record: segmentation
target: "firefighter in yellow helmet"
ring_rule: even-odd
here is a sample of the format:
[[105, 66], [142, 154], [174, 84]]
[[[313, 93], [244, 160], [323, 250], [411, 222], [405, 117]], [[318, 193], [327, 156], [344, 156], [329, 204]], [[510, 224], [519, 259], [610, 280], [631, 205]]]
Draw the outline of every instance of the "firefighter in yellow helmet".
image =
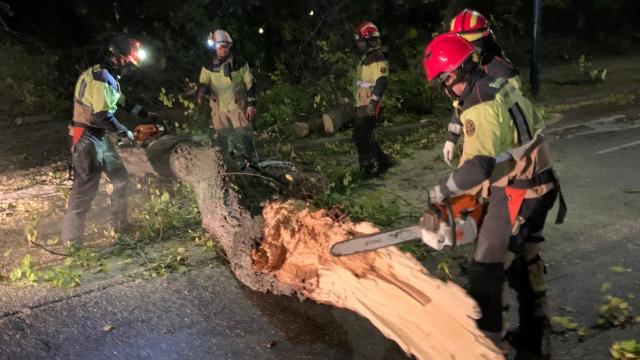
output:
[[353, 124], [353, 133], [352, 137], [358, 152], [360, 170], [364, 178], [369, 178], [378, 176], [385, 172], [392, 164], [388, 156], [384, 153], [374, 137], [374, 129], [381, 113], [382, 98], [388, 82], [388, 64], [381, 50], [380, 35], [378, 28], [372, 22], [366, 21], [357, 26], [355, 32], [355, 38], [357, 50], [362, 56], [357, 68], [355, 95], [355, 118]]
[[[464, 9], [451, 20], [450, 28], [450, 32], [461, 36], [472, 44], [479, 54], [480, 60], [480, 68], [488, 74], [494, 77], [500, 77], [508, 79], [515, 86], [520, 87], [519, 72], [515, 67], [506, 57], [501, 47], [497, 42], [487, 19], [477, 11], [469, 9]], [[443, 159], [449, 164], [453, 157], [456, 144], [462, 132], [462, 126], [458, 114], [460, 110], [454, 100], [453, 107], [454, 111], [451, 122], [449, 123], [445, 137], [445, 144], [443, 148]]]
[[254, 84], [254, 78], [247, 62], [242, 58], [232, 54], [233, 40], [226, 31], [219, 29], [211, 33], [207, 41], [209, 47], [215, 51], [214, 56], [206, 61], [201, 70], [199, 80], [199, 87], [197, 95], [197, 102], [201, 104], [206, 94], [210, 94], [209, 103], [211, 110], [212, 127], [214, 132], [213, 143], [221, 152], [229, 166], [242, 166], [246, 160], [252, 162], [257, 160], [257, 156], [254, 143], [250, 135], [251, 123], [256, 116], [256, 90]]
[[142, 107], [127, 101], [122, 93], [118, 80], [145, 59], [146, 53], [138, 40], [122, 36], [116, 38], [101, 56], [101, 61], [81, 74], [75, 86], [73, 110], [73, 122], [69, 128], [72, 139], [72, 169], [73, 183], [66, 213], [63, 220], [61, 239], [67, 243], [82, 244], [86, 217], [97, 191], [102, 173], [106, 174], [113, 186], [110, 210], [114, 231], [119, 232], [128, 230], [130, 225], [127, 219], [127, 196], [128, 174], [120, 158], [106, 134], [115, 133], [120, 143], [130, 143], [133, 139], [133, 134], [116, 119], [115, 114], [118, 107], [142, 118], [151, 118], [155, 115], [148, 112]]
[[[444, 34], [435, 38], [425, 49], [423, 64], [428, 81], [437, 80], [447, 95], [458, 102], [464, 134], [463, 152], [460, 167], [430, 190], [430, 202], [441, 203], [447, 198], [466, 192], [479, 193], [489, 199], [487, 211], [480, 228], [473, 262], [470, 267], [470, 293], [481, 308], [482, 316], [478, 321], [478, 327], [497, 343], [503, 346], [502, 292], [505, 264], [509, 283], [518, 293], [520, 328], [510, 334], [508, 340], [517, 350], [517, 359], [541, 359], [550, 357], [550, 328], [545, 285], [543, 275], [545, 266], [539, 255], [538, 244], [544, 240], [542, 233], [547, 214], [560, 193], [561, 206], [556, 222], [562, 222], [566, 210], [542, 134], [543, 122], [533, 106], [514, 85], [504, 78], [495, 78], [482, 71], [473, 57], [474, 47], [463, 38], [455, 34]], [[509, 257], [509, 251], [515, 254], [515, 258]]]

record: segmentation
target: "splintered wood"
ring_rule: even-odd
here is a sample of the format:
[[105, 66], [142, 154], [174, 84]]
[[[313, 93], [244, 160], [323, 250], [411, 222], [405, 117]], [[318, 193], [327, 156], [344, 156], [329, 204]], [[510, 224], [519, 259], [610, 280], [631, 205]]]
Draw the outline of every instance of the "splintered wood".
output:
[[259, 271], [273, 275], [278, 281], [291, 287], [301, 295], [319, 302], [352, 310], [367, 318], [386, 336], [394, 340], [408, 353], [420, 359], [503, 359], [502, 353], [476, 327], [475, 320], [479, 315], [479, 310], [471, 298], [457, 284], [443, 282], [429, 275], [423, 267], [411, 256], [391, 247], [371, 252], [342, 257], [334, 257], [329, 252], [331, 245], [359, 234], [377, 233], [377, 228], [369, 223], [354, 223], [348, 220], [339, 221], [331, 218], [325, 210], [313, 211], [297, 208], [292, 202], [268, 204], [263, 210], [264, 228], [262, 245], [252, 253], [254, 267]]

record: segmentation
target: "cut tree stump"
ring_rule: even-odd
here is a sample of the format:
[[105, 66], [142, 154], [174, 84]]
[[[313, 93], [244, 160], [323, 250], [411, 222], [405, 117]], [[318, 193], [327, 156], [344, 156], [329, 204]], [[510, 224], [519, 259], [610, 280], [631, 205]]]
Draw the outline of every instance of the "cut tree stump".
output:
[[334, 134], [340, 130], [353, 116], [354, 109], [352, 103], [347, 99], [343, 99], [343, 101], [336, 107], [322, 116], [322, 121], [324, 126], [324, 130], [325, 134]]
[[202, 218], [202, 226], [217, 239], [224, 250], [232, 271], [243, 284], [256, 291], [311, 299], [318, 302], [352, 310], [369, 319], [383, 334], [397, 342], [405, 351], [419, 359], [503, 359], [503, 354], [476, 328], [475, 319], [480, 315], [475, 303], [458, 285], [443, 282], [431, 276], [411, 255], [403, 253], [393, 247], [362, 254], [337, 258], [329, 254], [331, 244], [359, 234], [374, 232], [378, 230], [369, 223], [353, 223], [340, 217], [333, 217], [326, 210], [310, 211], [303, 202], [280, 201], [267, 203], [261, 215], [252, 213], [241, 204], [242, 196], [229, 183], [235, 179], [228, 175], [221, 156], [212, 149], [201, 146], [188, 138], [164, 137], [147, 147], [148, 159], [157, 174], [175, 177], [195, 191]]

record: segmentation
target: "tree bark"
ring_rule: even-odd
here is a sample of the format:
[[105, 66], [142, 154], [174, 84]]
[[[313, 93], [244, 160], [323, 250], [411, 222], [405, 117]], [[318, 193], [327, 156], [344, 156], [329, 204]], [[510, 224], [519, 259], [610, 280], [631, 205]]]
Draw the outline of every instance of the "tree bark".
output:
[[250, 255], [253, 248], [260, 240], [262, 233], [262, 218], [252, 216], [249, 211], [240, 205], [239, 195], [229, 186], [230, 176], [225, 174], [227, 170], [220, 154], [216, 151], [193, 142], [187, 137], [163, 137], [150, 145], [146, 150], [150, 163], [158, 174], [175, 177], [188, 186], [195, 192], [201, 215], [203, 228], [215, 237], [222, 247], [230, 264], [231, 269], [241, 282], [254, 290], [282, 295], [294, 295], [295, 291], [289, 285], [279, 282], [271, 275], [254, 270]]

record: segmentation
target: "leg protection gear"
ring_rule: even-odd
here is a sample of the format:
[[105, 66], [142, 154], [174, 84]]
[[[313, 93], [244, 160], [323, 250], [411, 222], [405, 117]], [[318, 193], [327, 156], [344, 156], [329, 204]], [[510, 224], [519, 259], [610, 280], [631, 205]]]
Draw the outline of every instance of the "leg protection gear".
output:
[[85, 134], [74, 147], [74, 151], [72, 155], [73, 171], [73, 181], [71, 193], [68, 202], [68, 206], [63, 220], [61, 238], [62, 242], [73, 242], [78, 244], [82, 244], [86, 218], [93, 200], [97, 192], [102, 172], [102, 163], [99, 158], [101, 150], [100, 140], [89, 136]]
[[474, 261], [469, 268], [470, 276], [470, 287], [469, 292], [479, 305], [482, 312], [482, 316], [477, 322], [480, 329], [487, 332], [498, 333], [502, 332], [502, 290], [504, 275], [504, 263], [483, 263]]
[[550, 323], [546, 293], [546, 287], [544, 281], [545, 266], [537, 251], [537, 244], [532, 244], [526, 247], [530, 249], [517, 256], [507, 270], [509, 285], [516, 291], [519, 305], [518, 311], [520, 324], [518, 330], [509, 335], [509, 340], [519, 353], [526, 354], [532, 354], [541, 356], [550, 354]]
[[129, 179], [128, 178], [128, 173], [122, 161], [110, 140], [105, 136], [102, 147], [103, 151], [102, 155], [103, 169], [112, 185], [113, 185], [113, 190], [111, 197], [110, 211], [113, 225], [117, 231], [123, 230], [129, 226], [127, 210], [127, 191]]
[[353, 129], [352, 138], [357, 148], [360, 170], [365, 178], [375, 177], [380, 175], [386, 171], [392, 164], [388, 156], [384, 153], [374, 137], [374, 131], [376, 120], [375, 116], [367, 117], [355, 117], [353, 124]]

